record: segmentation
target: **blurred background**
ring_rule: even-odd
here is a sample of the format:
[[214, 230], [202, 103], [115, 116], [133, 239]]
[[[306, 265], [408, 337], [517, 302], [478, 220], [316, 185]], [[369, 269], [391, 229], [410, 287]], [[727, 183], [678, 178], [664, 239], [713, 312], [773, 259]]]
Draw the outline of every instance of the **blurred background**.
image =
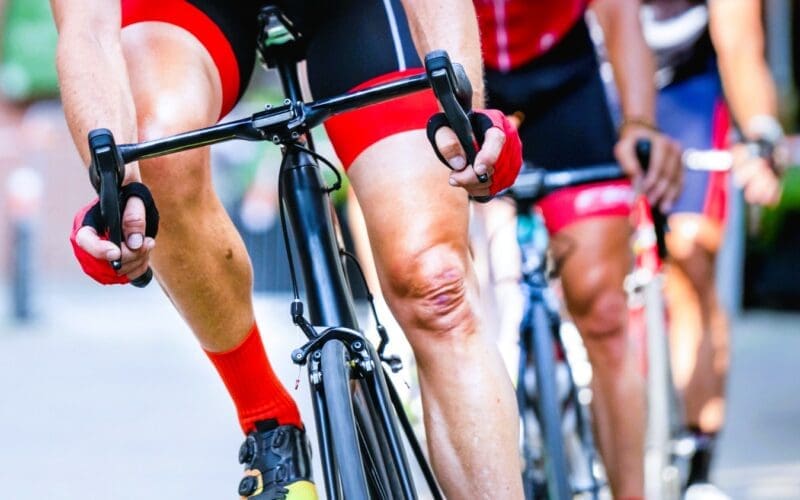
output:
[[[47, 0], [6, 0], [0, 10], [0, 214], [0, 313], [0, 498], [16, 499], [133, 498], [234, 498], [241, 470], [235, 461], [241, 437], [229, 399], [200, 348], [156, 285], [143, 290], [126, 287], [101, 288], [80, 272], [67, 241], [74, 213], [94, 195], [69, 135], [58, 100], [54, 58], [56, 36]], [[728, 425], [722, 440], [717, 471], [719, 484], [736, 498], [800, 498], [800, 402], [794, 377], [800, 337], [800, 170], [788, 171], [781, 204], [773, 209], [752, 209], [739, 204], [733, 214], [720, 276], [728, 305], [734, 312], [734, 345]], [[299, 385], [298, 401], [305, 403], [305, 375], [289, 362], [289, 353], [302, 339], [290, 324], [287, 270], [277, 221], [277, 150], [273, 145], [247, 143], [214, 147], [214, 175], [219, 192], [252, 252], [256, 277], [257, 310], [271, 358], [287, 386]], [[781, 92], [783, 125], [791, 133], [797, 132], [800, 73], [800, 1], [772, 0], [765, 2], [769, 60]], [[230, 117], [246, 115], [266, 104], [282, 101], [276, 79], [257, 70], [251, 90]], [[320, 151], [333, 156], [324, 136], [315, 136]], [[346, 223], [346, 194], [335, 198]]]

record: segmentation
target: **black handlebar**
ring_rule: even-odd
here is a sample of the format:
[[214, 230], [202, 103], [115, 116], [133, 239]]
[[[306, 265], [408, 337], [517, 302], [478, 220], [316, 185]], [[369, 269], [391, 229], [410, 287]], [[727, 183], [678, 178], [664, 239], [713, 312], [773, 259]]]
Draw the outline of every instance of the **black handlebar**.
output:
[[[101, 212], [108, 230], [109, 241], [120, 247], [122, 241], [120, 187], [125, 175], [125, 164], [142, 159], [155, 157], [235, 139], [254, 141], [268, 140], [281, 144], [293, 143], [302, 135], [331, 116], [410, 93], [432, 87], [466, 152], [468, 163], [473, 163], [476, 154], [474, 137], [468, 114], [471, 107], [472, 87], [461, 65], [452, 64], [446, 51], [434, 51], [425, 58], [426, 74], [414, 75], [366, 89], [309, 103], [285, 101], [280, 107], [271, 107], [250, 117], [143, 143], [117, 145], [111, 132], [105, 128], [89, 132], [89, 145], [92, 157], [90, 178], [100, 197]], [[149, 267], [144, 275], [132, 281], [135, 286], [145, 287], [153, 277]], [[120, 269], [122, 263], [118, 260], [110, 263], [114, 269]], [[479, 176], [483, 182], [489, 179], [487, 175]]]
[[[663, 260], [667, 257], [667, 251], [665, 235], [668, 228], [666, 215], [655, 205], [651, 205], [651, 213], [653, 221], [659, 257]], [[650, 165], [651, 147], [650, 141], [645, 139], [638, 139], [635, 145], [637, 159], [644, 173], [648, 171]]]
[[552, 192], [564, 188], [598, 182], [612, 181], [626, 178], [626, 174], [617, 163], [591, 165], [568, 169], [552, 170], [524, 165], [514, 184], [510, 188], [499, 194], [510, 196], [519, 202], [534, 203]]

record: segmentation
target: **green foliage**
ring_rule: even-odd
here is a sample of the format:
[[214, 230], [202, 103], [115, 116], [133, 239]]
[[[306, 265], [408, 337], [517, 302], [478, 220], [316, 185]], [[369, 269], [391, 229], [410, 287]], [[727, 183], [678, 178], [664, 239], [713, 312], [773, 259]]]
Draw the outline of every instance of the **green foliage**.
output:
[[48, 0], [9, 0], [5, 13], [5, 28], [2, 34], [2, 57], [0, 64], [0, 92], [9, 99], [19, 101], [56, 96], [58, 91], [57, 75], [55, 65], [55, 55], [57, 36]]

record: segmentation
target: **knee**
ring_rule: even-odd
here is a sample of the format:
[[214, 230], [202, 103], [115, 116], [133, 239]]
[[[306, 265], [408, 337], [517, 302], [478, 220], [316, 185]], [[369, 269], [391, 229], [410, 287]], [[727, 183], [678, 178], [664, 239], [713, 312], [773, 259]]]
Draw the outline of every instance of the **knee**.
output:
[[[410, 259], [403, 257], [396, 259], [396, 264], [389, 267], [387, 279], [388, 298], [409, 336], [409, 340], [413, 345], [438, 339], [445, 339], [472, 334], [475, 330], [477, 320], [469, 301], [469, 290], [466, 251], [460, 252], [449, 244], [439, 244], [417, 252], [401, 253], [400, 255], [414, 255]], [[417, 332], [427, 332], [424, 339]]]
[[695, 256], [683, 259], [674, 259], [671, 264], [684, 278], [700, 300], [710, 297], [713, 293], [715, 289], [715, 276], [714, 261], [704, 256]]
[[576, 325], [581, 333], [591, 358], [602, 358], [605, 364], [613, 364], [623, 363], [628, 348], [627, 325], [628, 311], [626, 294], [620, 289], [600, 289], [586, 296], [573, 315]]
[[[185, 208], [203, 205], [206, 201], [205, 196], [211, 194], [210, 152], [208, 147], [196, 149], [141, 161], [140, 170], [143, 180], [152, 191], [160, 207], [166, 208], [171, 205], [178, 205]], [[208, 118], [208, 113], [189, 111], [190, 107], [182, 106], [168, 96], [153, 96], [148, 100], [137, 103], [139, 141], [149, 141], [208, 126], [213, 123], [213, 119]], [[173, 109], [172, 113], [162, 112], [164, 108]], [[175, 110], [186, 110], [185, 114]]]
[[623, 290], [607, 290], [600, 290], [586, 301], [584, 314], [576, 315], [576, 321], [580, 323], [581, 329], [584, 334], [593, 340], [613, 338], [624, 336], [628, 313], [626, 296]]

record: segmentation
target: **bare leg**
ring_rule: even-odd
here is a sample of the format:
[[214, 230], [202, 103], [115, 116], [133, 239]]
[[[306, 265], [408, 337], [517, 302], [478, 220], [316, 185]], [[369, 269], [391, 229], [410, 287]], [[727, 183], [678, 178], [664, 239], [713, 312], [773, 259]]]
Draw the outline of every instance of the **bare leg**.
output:
[[513, 379], [517, 376], [519, 357], [519, 332], [524, 300], [520, 287], [520, 252], [516, 236], [516, 208], [513, 202], [506, 200], [497, 200], [491, 203], [473, 206], [476, 216], [481, 216], [485, 227], [489, 276], [488, 287], [483, 294], [494, 294], [493, 300], [485, 301], [492, 303], [496, 309], [493, 316], [497, 318], [498, 327], [496, 332], [498, 345], [506, 366]]
[[717, 433], [723, 425], [725, 405], [724, 391], [729, 363], [729, 340], [726, 316], [719, 303], [715, 286], [715, 260], [722, 237], [722, 227], [710, 220], [696, 214], [677, 214], [670, 218], [671, 231], [668, 239], [671, 262], [668, 275], [667, 288], [669, 302], [671, 350], [676, 387], [683, 393], [686, 423], [706, 433]]
[[599, 445], [608, 472], [611, 488], [616, 498], [642, 497], [644, 488], [644, 471], [645, 395], [644, 386], [627, 333], [627, 299], [623, 287], [623, 280], [631, 268], [630, 237], [630, 224], [625, 217], [593, 218], [569, 225], [553, 236], [551, 246], [561, 269], [562, 283], [568, 308], [584, 340], [593, 370], [594, 412]]
[[[151, 188], [161, 214], [161, 228], [152, 258], [153, 267], [160, 283], [206, 349], [212, 351], [225, 351], [238, 345], [254, 324], [251, 298], [252, 274], [248, 256], [241, 239], [214, 192], [211, 182], [209, 148], [187, 152], [141, 162], [142, 180]], [[154, 138], [212, 124], [218, 117], [221, 104], [221, 93], [218, 73], [206, 50], [185, 30], [163, 23], [139, 23], [126, 28], [122, 31], [123, 45], [137, 111], [140, 139]]]
[[434, 468], [447, 496], [454, 499], [522, 499], [518, 440], [518, 419], [513, 389], [492, 335], [485, 332], [475, 312], [478, 307], [478, 292], [468, 250], [468, 210], [466, 192], [447, 185], [448, 171], [435, 158], [422, 130], [393, 135], [375, 144], [362, 153], [350, 169], [349, 174], [364, 212], [384, 296], [407, 335], [417, 358], [429, 450]]

